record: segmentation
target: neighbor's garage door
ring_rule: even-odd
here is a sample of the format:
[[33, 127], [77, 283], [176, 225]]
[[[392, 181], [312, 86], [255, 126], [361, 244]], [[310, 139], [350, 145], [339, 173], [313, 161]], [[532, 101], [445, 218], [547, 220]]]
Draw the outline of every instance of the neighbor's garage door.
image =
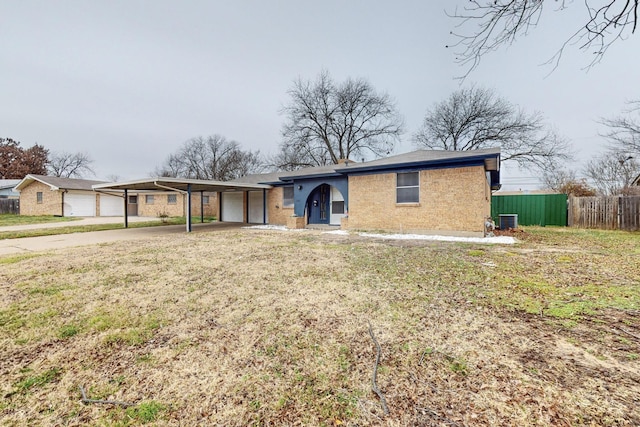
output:
[[263, 192], [261, 191], [248, 191], [249, 213], [249, 223], [259, 224], [268, 223], [264, 217]]
[[221, 195], [221, 221], [226, 222], [243, 222], [244, 218], [243, 211], [243, 192], [223, 192]]
[[64, 216], [83, 216], [90, 217], [96, 215], [96, 194], [92, 192], [80, 192], [76, 193], [72, 192], [68, 192], [64, 194]]
[[100, 194], [100, 203], [99, 216], [124, 216], [124, 201], [123, 197], [116, 196], [104, 194]]

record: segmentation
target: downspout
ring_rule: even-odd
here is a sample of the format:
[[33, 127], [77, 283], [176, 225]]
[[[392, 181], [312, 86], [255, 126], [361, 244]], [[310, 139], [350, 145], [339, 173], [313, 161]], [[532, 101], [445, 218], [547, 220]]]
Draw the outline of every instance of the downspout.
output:
[[266, 189], [263, 188], [263, 224], [267, 225], [267, 194]]
[[61, 200], [61, 216], [64, 217], [64, 197], [68, 190], [63, 190], [61, 194], [62, 195]]

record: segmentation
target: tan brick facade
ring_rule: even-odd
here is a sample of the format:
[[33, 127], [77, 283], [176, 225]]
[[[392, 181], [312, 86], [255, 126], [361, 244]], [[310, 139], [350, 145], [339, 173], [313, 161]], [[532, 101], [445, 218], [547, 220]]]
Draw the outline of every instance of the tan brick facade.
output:
[[348, 208], [349, 218], [346, 223], [349, 229], [385, 230], [399, 232], [424, 231], [445, 231], [482, 233], [484, 229], [484, 218], [490, 215], [491, 205], [491, 194], [483, 166], [458, 168], [434, 169], [419, 171], [420, 180], [419, 203], [396, 204], [396, 173], [376, 174], [349, 177], [349, 204]]
[[278, 225], [287, 225], [290, 217], [294, 215], [294, 210], [293, 206], [287, 208], [283, 207], [283, 187], [276, 187], [267, 191], [267, 205], [269, 224]]
[[[187, 209], [186, 203], [187, 199], [186, 195], [178, 193], [140, 193], [138, 196], [138, 216], [158, 217], [161, 214], [166, 214], [171, 217], [185, 216]], [[218, 210], [217, 193], [205, 193], [204, 195], [209, 197], [209, 203], [204, 203], [204, 215], [219, 217]], [[201, 216], [201, 200], [200, 193], [191, 195], [191, 207], [193, 216]], [[175, 194], [176, 204], [169, 204], [169, 194]], [[153, 203], [147, 203], [147, 196], [153, 196]]]
[[[20, 215], [54, 215], [61, 216], [63, 213], [62, 203], [63, 203], [61, 190], [52, 191], [50, 186], [36, 181], [22, 190], [20, 193]], [[37, 198], [37, 193], [42, 192], [42, 203], [38, 203]]]

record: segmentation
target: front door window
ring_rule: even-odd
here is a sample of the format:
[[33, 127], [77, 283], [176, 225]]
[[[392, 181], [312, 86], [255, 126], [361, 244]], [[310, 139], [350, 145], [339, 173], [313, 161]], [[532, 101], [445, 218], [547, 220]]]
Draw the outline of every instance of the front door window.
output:
[[322, 221], [326, 221], [328, 217], [327, 206], [328, 208], [328, 186], [324, 185], [320, 187], [320, 220]]

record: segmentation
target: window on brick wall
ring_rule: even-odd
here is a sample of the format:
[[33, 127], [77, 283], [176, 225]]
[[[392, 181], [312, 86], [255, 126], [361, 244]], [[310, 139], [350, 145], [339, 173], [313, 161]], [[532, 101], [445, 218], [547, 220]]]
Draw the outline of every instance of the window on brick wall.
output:
[[397, 196], [397, 203], [419, 203], [419, 172], [409, 172], [407, 173], [397, 173], [397, 186], [396, 190]]
[[175, 194], [169, 194], [167, 197], [167, 203], [170, 204], [177, 204], [177, 195]]
[[37, 192], [36, 195], [38, 205], [43, 203], [43, 192]]
[[294, 207], [294, 190], [293, 186], [285, 186], [287, 187], [283, 187], [283, 207], [287, 208]]
[[145, 195], [145, 203], [148, 204], [154, 204], [154, 195]]
[[209, 197], [211, 196], [205, 195], [204, 194], [202, 201], [203, 199], [203, 204], [204, 204], [208, 205], [210, 202]]

